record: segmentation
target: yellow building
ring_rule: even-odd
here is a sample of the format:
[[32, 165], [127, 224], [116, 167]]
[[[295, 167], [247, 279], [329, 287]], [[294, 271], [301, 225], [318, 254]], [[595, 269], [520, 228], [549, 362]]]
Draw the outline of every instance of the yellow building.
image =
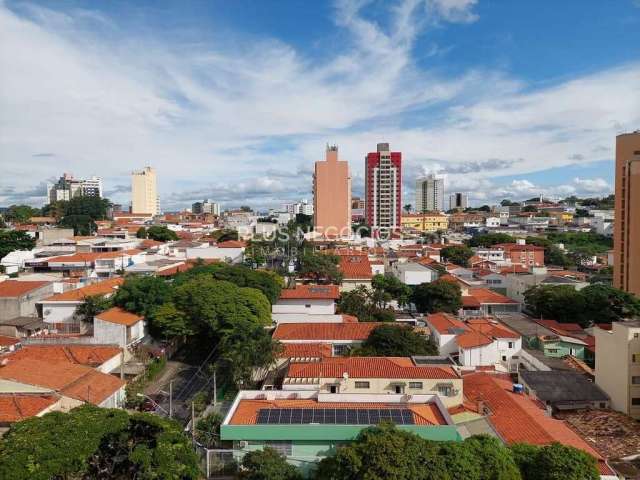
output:
[[157, 192], [157, 183], [155, 169], [146, 166], [143, 170], [132, 172], [132, 213], [145, 213], [157, 216], [160, 212], [159, 203], [159, 198]]
[[422, 214], [404, 214], [401, 218], [401, 225], [403, 229], [413, 229], [422, 232], [436, 232], [439, 230], [448, 230], [448, 220], [447, 216], [436, 212], [428, 213], [429, 212]]
[[595, 378], [596, 384], [606, 392], [611, 397], [611, 407], [635, 418], [640, 420], [640, 320], [621, 322], [613, 322], [611, 331], [594, 328], [594, 334], [596, 341], [596, 359]]

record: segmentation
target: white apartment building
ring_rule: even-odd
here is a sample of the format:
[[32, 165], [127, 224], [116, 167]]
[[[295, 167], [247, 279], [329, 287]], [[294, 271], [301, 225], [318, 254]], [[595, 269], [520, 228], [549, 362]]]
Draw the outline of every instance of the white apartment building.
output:
[[146, 167], [142, 170], [132, 172], [132, 202], [131, 207], [133, 213], [145, 213], [154, 215], [158, 215], [160, 211], [159, 199], [157, 189], [157, 180], [155, 170], [151, 167]]
[[292, 203], [284, 204], [283, 209], [287, 212], [292, 215], [302, 214], [311, 216], [314, 213], [313, 204], [308, 203], [306, 199], [301, 200], [303, 201]]
[[592, 330], [596, 340], [596, 354], [595, 383], [611, 397], [611, 408], [640, 420], [640, 320], [622, 322], [613, 322], [611, 331], [601, 329], [596, 327]]
[[444, 179], [435, 177], [435, 175], [431, 174], [426, 177], [418, 179], [416, 182], [416, 210], [420, 212], [445, 211], [444, 198]]
[[85, 196], [102, 197], [102, 181], [100, 177], [93, 176], [88, 179], [75, 179], [72, 174], [64, 173], [55, 184], [49, 185], [48, 192], [49, 203], [53, 203], [57, 201], [68, 201], [74, 197]]

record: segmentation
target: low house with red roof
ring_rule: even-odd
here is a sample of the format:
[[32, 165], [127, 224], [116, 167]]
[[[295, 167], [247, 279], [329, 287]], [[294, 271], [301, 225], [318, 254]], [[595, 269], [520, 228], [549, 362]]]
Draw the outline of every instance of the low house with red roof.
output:
[[10, 279], [11, 280], [0, 281], [0, 320], [8, 320], [19, 317], [35, 316], [36, 312], [36, 304], [44, 298], [54, 293], [54, 287], [52, 282], [46, 281], [22, 281]]
[[458, 345], [458, 360], [461, 365], [477, 367], [482, 366], [495, 366], [500, 365], [507, 368], [512, 357], [522, 350], [522, 340], [520, 335], [509, 328], [490, 318], [472, 318], [465, 322], [468, 330], [455, 338]]
[[601, 476], [609, 476], [616, 477], [600, 453], [593, 448], [565, 422], [548, 416], [547, 411], [539, 402], [534, 401], [526, 395], [514, 392], [511, 379], [505, 375], [498, 375], [482, 372], [467, 374], [463, 376], [464, 394], [467, 400], [478, 404], [480, 413], [484, 414], [500, 437], [507, 444], [526, 443], [534, 445], [548, 445], [555, 442], [575, 447], [594, 457], [598, 463], [598, 469]]
[[293, 288], [283, 289], [278, 300], [272, 307], [272, 313], [277, 314], [316, 314], [331, 315], [335, 314], [336, 306], [336, 302], [340, 296], [339, 287], [336, 285], [324, 285], [303, 284], [297, 285]]
[[463, 316], [488, 316], [501, 313], [515, 313], [520, 312], [521, 308], [520, 303], [508, 297], [487, 288], [468, 288], [466, 292], [463, 291], [462, 300], [463, 305], [460, 314]]
[[26, 359], [56, 363], [69, 363], [91, 367], [102, 373], [111, 373], [119, 367], [122, 361], [122, 349], [114, 346], [106, 345], [59, 344], [38, 344], [34, 345], [25, 345], [11, 353], [1, 357], [10, 361], [18, 361]]
[[370, 289], [373, 273], [369, 258], [366, 253], [355, 251], [338, 252], [340, 260], [339, 269], [343, 276], [340, 291], [350, 291], [362, 285]]
[[220, 436], [222, 440], [233, 442], [233, 454], [238, 461], [248, 452], [263, 449], [268, 446], [275, 448], [284, 455], [288, 462], [300, 468], [305, 473], [312, 471], [317, 461], [335, 452], [339, 445], [355, 440], [362, 430], [382, 422], [393, 422], [399, 429], [411, 432], [423, 438], [435, 441], [460, 441], [461, 437], [439, 395], [370, 394], [366, 395], [344, 393], [328, 394], [313, 390], [285, 391], [281, 390], [265, 391], [255, 391], [243, 390], [238, 393], [221, 425]]
[[32, 394], [0, 393], [0, 433], [12, 424], [33, 417], [39, 417], [50, 412], [62, 409], [62, 398], [56, 395], [44, 394]]
[[39, 301], [38, 305], [42, 313], [42, 317], [45, 322], [53, 325], [61, 323], [65, 323], [74, 322], [74, 315], [78, 306], [84, 303], [85, 298], [98, 295], [108, 297], [112, 296], [116, 292], [118, 287], [124, 283], [124, 279], [120, 277], [95, 282], [82, 287], [49, 296]]
[[317, 390], [323, 393], [375, 394], [437, 394], [446, 407], [462, 404], [462, 379], [452, 367], [445, 365], [419, 365], [411, 357], [322, 357], [320, 361], [308, 362], [290, 363], [282, 385], [282, 390]]
[[345, 322], [341, 323], [311, 323], [307, 324], [293, 323], [279, 323], [273, 333], [273, 338], [284, 344], [301, 344], [316, 343], [328, 344], [332, 346], [332, 355], [336, 356], [345, 354], [352, 346], [360, 344], [366, 340], [372, 331], [384, 323], [374, 322]]
[[431, 331], [431, 336], [438, 348], [440, 355], [446, 355], [457, 354], [459, 349], [456, 339], [457, 336], [469, 330], [465, 323], [450, 314], [442, 312], [430, 314], [425, 318], [427, 325]]
[[126, 311], [118, 307], [114, 307], [99, 314], [94, 317], [94, 325], [93, 336], [96, 342], [102, 344], [109, 344], [116, 345], [122, 348], [130, 347], [142, 341], [146, 334], [146, 325], [143, 317]]

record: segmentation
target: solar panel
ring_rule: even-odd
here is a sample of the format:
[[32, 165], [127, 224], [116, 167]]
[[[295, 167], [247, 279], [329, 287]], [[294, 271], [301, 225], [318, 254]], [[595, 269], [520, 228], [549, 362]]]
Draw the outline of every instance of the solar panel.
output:
[[360, 409], [330, 408], [306, 409], [298, 408], [273, 408], [269, 409], [260, 409], [257, 414], [256, 424], [309, 424], [313, 423], [335, 425], [374, 425], [387, 420], [399, 425], [407, 425], [414, 424], [413, 414], [409, 409], [401, 408]]

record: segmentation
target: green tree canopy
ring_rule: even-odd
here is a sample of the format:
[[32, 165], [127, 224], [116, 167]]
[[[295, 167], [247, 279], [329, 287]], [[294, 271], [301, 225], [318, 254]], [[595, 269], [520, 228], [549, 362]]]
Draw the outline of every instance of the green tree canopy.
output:
[[[360, 285], [354, 289], [341, 293], [337, 306], [340, 313], [356, 316], [360, 322], [392, 321], [396, 318], [391, 309], [386, 308], [386, 302], [391, 301], [391, 295], [379, 290], [377, 292], [369, 289], [364, 285]], [[384, 300], [381, 300], [380, 295], [382, 295]]]
[[120, 480], [135, 478], [186, 480], [199, 478], [197, 459], [189, 440], [183, 433], [180, 425], [170, 420], [147, 414], [130, 415], [122, 410], [108, 409], [85, 405], [67, 413], [55, 412], [13, 424], [5, 436], [0, 439], [0, 478], [8, 480], [47, 480], [55, 478], [106, 478]]
[[95, 316], [105, 311], [113, 306], [112, 298], [108, 298], [104, 295], [94, 295], [85, 297], [83, 303], [77, 306], [74, 315], [77, 319], [88, 323], [92, 323]]
[[21, 250], [32, 250], [36, 244], [36, 240], [23, 231], [9, 230], [0, 230], [0, 259], [4, 258], [5, 256], [14, 251]]
[[125, 280], [124, 284], [119, 287], [114, 297], [114, 304], [121, 307], [126, 310], [146, 317], [150, 315], [155, 308], [170, 299], [171, 288], [165, 280], [159, 277], [153, 276], [128, 276]]
[[164, 242], [178, 240], [179, 238], [177, 233], [165, 226], [154, 225], [150, 227], [146, 230], [146, 238], [152, 239], [152, 240]]
[[480, 234], [473, 237], [467, 242], [469, 246], [474, 247], [487, 247], [503, 243], [515, 243], [515, 238], [510, 235], [502, 233], [488, 233], [484, 234]]
[[243, 459], [242, 464], [243, 468], [238, 479], [247, 480], [302, 480], [303, 476], [297, 468], [287, 463], [285, 458], [272, 448], [266, 447], [265, 449], [253, 451], [246, 454]]
[[589, 323], [610, 323], [614, 321], [619, 321], [637, 316], [640, 316], [640, 300], [632, 294], [603, 284], [594, 284], [586, 287], [579, 292], [584, 299], [585, 305], [584, 316]]
[[317, 254], [306, 250], [299, 260], [300, 266], [300, 273], [303, 277], [313, 279], [319, 282], [333, 284], [340, 284], [342, 280], [342, 274], [338, 267], [340, 259], [338, 255], [322, 254]]
[[464, 245], [453, 245], [442, 248], [440, 252], [440, 256], [445, 260], [449, 262], [453, 263], [462, 267], [469, 267], [469, 259], [473, 256], [474, 252], [468, 247]]
[[4, 216], [5, 219], [14, 223], [24, 223], [28, 222], [31, 217], [36, 216], [40, 214], [40, 210], [27, 205], [11, 205], [8, 209]]
[[578, 449], [558, 443], [540, 447], [524, 444], [516, 444], [511, 447], [512, 455], [521, 472], [523, 480], [596, 480], [600, 478], [596, 465], [596, 461], [593, 457]]
[[439, 280], [429, 283], [424, 283], [416, 286], [413, 293], [412, 300], [419, 312], [426, 313], [445, 312], [455, 314], [462, 308], [462, 300], [460, 287], [457, 283], [445, 280]]
[[140, 227], [136, 232], [136, 238], [141, 239], [146, 239], [147, 237], [147, 232], [145, 227]]
[[404, 306], [409, 302], [412, 291], [410, 287], [393, 275], [388, 273], [383, 275], [377, 274], [373, 276], [371, 283], [373, 290], [382, 294], [383, 303], [378, 305], [379, 307], [386, 308], [386, 299], [385, 294], [389, 298], [397, 301], [399, 306]]
[[94, 220], [89, 215], [79, 214], [65, 215], [59, 222], [58, 226], [62, 228], [69, 228], [73, 229], [75, 235], [90, 236], [97, 232], [97, 226]]
[[356, 356], [397, 356], [406, 357], [416, 355], [438, 355], [438, 349], [436, 345], [425, 336], [417, 333], [411, 327], [392, 324], [378, 326], [374, 329], [360, 347], [353, 350], [352, 354]]

